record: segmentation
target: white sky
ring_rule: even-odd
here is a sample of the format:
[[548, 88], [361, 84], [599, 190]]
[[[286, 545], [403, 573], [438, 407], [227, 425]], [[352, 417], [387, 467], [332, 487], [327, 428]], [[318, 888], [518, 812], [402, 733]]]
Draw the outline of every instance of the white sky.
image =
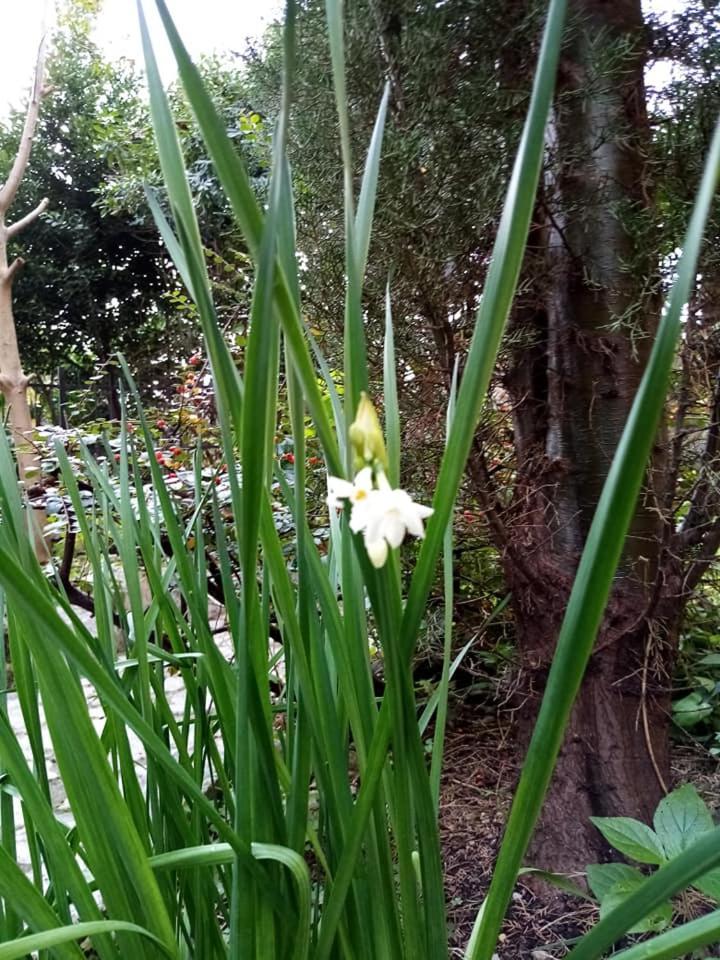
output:
[[[242, 50], [247, 37], [260, 37], [266, 25], [278, 16], [282, 9], [282, 0], [167, 0], [167, 5], [182, 37], [192, 55], [225, 50]], [[14, 8], [14, 13], [5, 17], [0, 35], [0, 116], [5, 115], [9, 107], [22, 105], [32, 74], [44, 17], [54, 6], [51, 0], [21, 0]], [[110, 60], [127, 56], [142, 64], [142, 58], [135, 0], [104, 0], [94, 37]], [[143, 0], [164, 77], [169, 80], [174, 76], [174, 59], [164, 40], [164, 33], [157, 17], [153, 0]], [[3, 5], [9, 0], [0, 0]]]
[[[261, 36], [264, 27], [282, 11], [282, 0], [167, 0], [168, 7], [188, 48], [193, 55], [231, 49], [242, 49], [247, 37]], [[22, 105], [31, 77], [45, 10], [54, 7], [53, 0], [20, 0], [13, 13], [5, 17], [0, 35], [0, 117], [6, 115], [9, 107]], [[142, 64], [135, 0], [104, 0], [96, 32], [96, 40], [111, 59], [127, 56]], [[174, 60], [164, 40], [164, 34], [158, 22], [153, 0], [144, 0], [164, 78], [168, 80], [174, 76]], [[669, 14], [683, 10], [686, 0], [643, 0], [644, 11]], [[667, 64], [659, 64], [650, 81], [658, 84], [666, 76]], [[0, 5], [10, 1], [0, 0]]]

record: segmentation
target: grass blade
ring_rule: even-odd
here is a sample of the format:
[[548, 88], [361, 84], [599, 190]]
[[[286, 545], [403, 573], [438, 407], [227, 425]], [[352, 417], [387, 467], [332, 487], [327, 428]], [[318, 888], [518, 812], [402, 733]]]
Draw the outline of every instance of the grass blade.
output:
[[679, 926], [651, 939], [614, 954], [612, 960], [672, 960], [696, 954], [692, 952], [702, 947], [717, 943], [720, 938], [720, 909], [704, 916]]
[[[62, 927], [26, 936], [0, 945], [0, 960], [20, 960], [33, 952], [54, 949], [59, 956], [64, 956], [61, 949], [70, 942], [113, 932], [124, 932], [142, 936], [154, 942], [165, 956], [175, 956], [158, 938], [149, 931], [134, 923], [110, 920], [89, 922]], [[85, 956], [77, 949], [78, 951], [67, 956], [80, 957]]]
[[387, 476], [392, 487], [398, 487], [400, 483], [400, 457], [401, 435], [400, 415], [398, 398], [396, 362], [390, 293], [390, 282], [388, 281], [385, 299], [385, 328], [383, 381], [384, 385], [384, 415], [388, 465]]

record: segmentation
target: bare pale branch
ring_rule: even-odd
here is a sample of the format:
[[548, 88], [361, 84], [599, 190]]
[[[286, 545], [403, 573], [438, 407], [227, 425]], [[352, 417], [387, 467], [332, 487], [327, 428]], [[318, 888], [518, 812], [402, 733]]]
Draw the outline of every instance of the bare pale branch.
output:
[[[0, 283], [7, 284], [11, 284], [15, 276], [25, 265], [25, 259], [18, 257], [4, 270], [0, 270]], [[0, 331], [2, 328], [1, 323], [0, 325]]]
[[10, 172], [6, 181], [0, 190], [0, 217], [7, 212], [15, 197], [28, 163], [37, 126], [43, 89], [43, 81], [45, 66], [46, 36], [42, 37], [38, 51], [33, 85], [19, 148]]
[[11, 239], [32, 223], [36, 219], [47, 209], [49, 202], [49, 198], [43, 198], [36, 208], [19, 220], [7, 227], [6, 232], [6, 238]]

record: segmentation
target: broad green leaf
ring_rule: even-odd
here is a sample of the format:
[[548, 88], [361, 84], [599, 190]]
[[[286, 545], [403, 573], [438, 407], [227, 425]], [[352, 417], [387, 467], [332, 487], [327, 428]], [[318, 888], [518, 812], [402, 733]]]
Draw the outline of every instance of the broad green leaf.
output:
[[606, 897], [610, 889], [617, 883], [623, 880], [631, 880], [636, 877], [642, 880], [643, 876], [638, 869], [627, 864], [611, 863], [588, 865], [586, 872], [588, 886], [597, 899], [601, 901]]
[[698, 660], [697, 663], [702, 665], [715, 666], [720, 666], [720, 653], [709, 653]]
[[[645, 879], [641, 874], [634, 878], [628, 877], [616, 881], [607, 891], [600, 905], [600, 916], [601, 920], [624, 902], [643, 885]], [[659, 932], [665, 929], [671, 921], [673, 909], [671, 903], [667, 902], [656, 906], [645, 916], [630, 928], [627, 933], [636, 933]]]
[[697, 841], [700, 836], [712, 830], [714, 825], [709, 810], [693, 785], [687, 784], [672, 792], [660, 802], [654, 816], [654, 827], [668, 860], [675, 857]]
[[660, 865], [667, 859], [664, 848], [655, 833], [645, 824], [632, 818], [622, 817], [590, 817], [591, 821], [600, 831], [608, 842], [617, 850], [629, 858], [641, 863]]
[[673, 703], [672, 708], [673, 720], [680, 726], [684, 728], [690, 728], [710, 716], [713, 712], [713, 706], [701, 691], [694, 691], [688, 695]]
[[645, 918], [652, 915], [676, 894], [691, 885], [699, 878], [720, 866], [720, 828], [715, 828], [678, 856], [661, 867], [651, 875], [594, 926], [579, 942], [569, 955], [569, 960], [595, 960], [605, 954], [609, 947]]

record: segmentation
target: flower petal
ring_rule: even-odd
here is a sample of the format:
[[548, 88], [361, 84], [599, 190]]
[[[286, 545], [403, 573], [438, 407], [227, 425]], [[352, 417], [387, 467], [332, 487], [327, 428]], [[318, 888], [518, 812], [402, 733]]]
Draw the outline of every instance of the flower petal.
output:
[[386, 539], [391, 547], [396, 548], [400, 546], [406, 534], [406, 525], [402, 516], [397, 510], [392, 510], [385, 513], [381, 527], [382, 536]]
[[373, 489], [372, 470], [370, 467], [365, 467], [357, 473], [354, 479], [353, 486], [355, 490], [363, 490], [367, 492]]
[[376, 480], [377, 478], [377, 484], [378, 490], [385, 492], [390, 492], [392, 488], [391, 487], [383, 470], [378, 470]]
[[376, 568], [380, 568], [385, 564], [388, 553], [388, 547], [387, 542], [383, 539], [371, 541], [365, 540], [365, 547], [372, 565]]
[[367, 497], [359, 501], [354, 502], [351, 512], [349, 525], [351, 530], [355, 533], [359, 533], [366, 528], [373, 518], [372, 501], [372, 497]]
[[343, 507], [342, 501], [351, 497], [354, 491], [354, 485], [348, 481], [338, 477], [328, 476], [327, 481], [328, 491], [327, 502], [329, 507]]
[[403, 518], [406, 524], [408, 532], [415, 537], [422, 538], [424, 537], [424, 528], [422, 519], [416, 510], [407, 510], [405, 513]]

